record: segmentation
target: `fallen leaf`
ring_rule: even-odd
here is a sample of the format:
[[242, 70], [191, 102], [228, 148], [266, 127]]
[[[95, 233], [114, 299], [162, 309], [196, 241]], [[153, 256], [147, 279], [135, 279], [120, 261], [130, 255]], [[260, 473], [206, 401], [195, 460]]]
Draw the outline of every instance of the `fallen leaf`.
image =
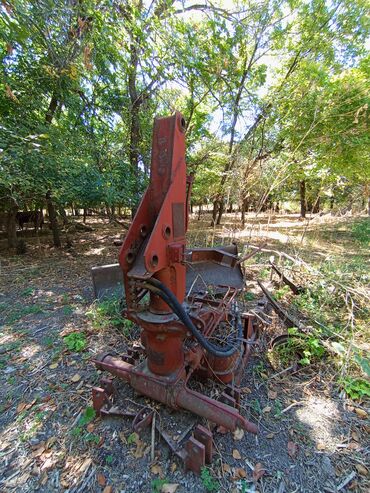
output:
[[317, 450], [325, 450], [326, 447], [324, 443], [320, 442], [318, 442], [316, 446]]
[[273, 439], [275, 435], [274, 433], [270, 433], [266, 435], [266, 438], [271, 439]]
[[92, 459], [91, 458], [88, 458], [78, 467], [78, 471], [82, 473], [83, 472], [88, 469], [88, 468], [91, 464], [92, 463]]
[[36, 402], [36, 399], [29, 403], [21, 402], [17, 407], [17, 413], [21, 413], [22, 411], [30, 409]]
[[357, 442], [353, 441], [351, 441], [348, 445], [348, 449], [351, 450], [356, 450], [360, 448], [360, 446]]
[[137, 458], [142, 458], [144, 455], [146, 446], [145, 442], [144, 442], [139, 439], [136, 442], [136, 449], [133, 453], [134, 457]]
[[360, 438], [358, 433], [356, 431], [352, 431], [351, 435], [352, 437], [355, 441], [360, 442]]
[[155, 464], [151, 466], [151, 470], [152, 474], [163, 476], [163, 471], [161, 466], [157, 464]]
[[105, 487], [103, 491], [103, 493], [112, 493], [113, 489], [114, 488], [110, 485], [109, 485]]
[[179, 486], [179, 484], [173, 483], [167, 483], [161, 487], [161, 493], [175, 493], [177, 489]]
[[277, 392], [273, 390], [269, 390], [268, 393], [268, 398], [272, 400], [276, 399], [277, 397]]
[[356, 466], [355, 466], [359, 474], [363, 476], [368, 476], [369, 472], [367, 468], [361, 464], [356, 464]]
[[262, 413], [269, 413], [271, 410], [272, 409], [271, 406], [266, 406], [266, 407], [262, 409]]
[[46, 443], [46, 448], [50, 448], [56, 443], [57, 439], [55, 436], [53, 436], [49, 438]]
[[235, 478], [238, 479], [245, 478], [247, 475], [246, 471], [242, 468], [236, 468], [235, 471]]
[[241, 457], [240, 453], [237, 449], [233, 449], [232, 454], [233, 458], [238, 460], [242, 458]]
[[253, 478], [254, 481], [258, 481], [265, 473], [266, 472], [266, 468], [260, 463], [257, 463], [255, 466], [252, 474]]
[[230, 431], [229, 430], [221, 425], [219, 426], [218, 426], [216, 431], [221, 434], [226, 434]]
[[31, 454], [33, 458], [36, 458], [41, 456], [45, 450], [45, 445], [43, 445], [41, 446], [32, 452]]
[[244, 436], [244, 430], [240, 428], [236, 428], [236, 429], [233, 433], [234, 440], [241, 440]]
[[97, 481], [99, 485], [100, 486], [102, 487], [106, 485], [106, 480], [105, 476], [101, 473], [98, 473], [97, 476]]
[[368, 414], [366, 411], [360, 408], [355, 408], [355, 411], [358, 416], [362, 419], [363, 419], [367, 418]]
[[241, 394], [242, 393], [248, 394], [252, 392], [251, 388], [247, 387], [242, 387], [240, 390]]
[[86, 428], [89, 433], [92, 433], [94, 431], [95, 427], [96, 426], [92, 423], [89, 423]]
[[231, 468], [229, 464], [225, 463], [222, 464], [222, 469], [224, 473], [228, 473], [227, 474], [231, 472]]
[[78, 374], [76, 374], [72, 376], [70, 380], [74, 383], [76, 383], [81, 380], [81, 376]]
[[127, 444], [127, 440], [124, 433], [123, 432], [119, 432], [119, 436], [121, 440], [124, 444]]
[[293, 459], [295, 458], [298, 452], [298, 445], [291, 441], [288, 441], [287, 447], [288, 455]]
[[176, 463], [172, 463], [171, 466], [171, 472], [175, 472], [177, 468], [177, 464]]
[[58, 363], [54, 363], [50, 365], [49, 364], [49, 369], [55, 369], [59, 366]]

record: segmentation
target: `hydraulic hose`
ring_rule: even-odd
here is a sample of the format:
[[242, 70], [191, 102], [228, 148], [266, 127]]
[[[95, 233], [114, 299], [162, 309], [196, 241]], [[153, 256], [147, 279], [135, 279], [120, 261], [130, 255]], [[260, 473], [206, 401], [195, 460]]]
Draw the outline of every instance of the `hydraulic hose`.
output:
[[166, 302], [195, 338], [208, 352], [215, 356], [222, 357], [227, 357], [233, 355], [239, 348], [238, 341], [242, 340], [243, 336], [243, 327], [239, 314], [235, 317], [238, 333], [232, 342], [232, 343], [224, 347], [218, 345], [210, 342], [197, 328], [193, 323], [189, 316], [186, 312], [173, 293], [162, 283], [156, 279], [153, 278], [146, 280], [145, 287], [162, 298]]

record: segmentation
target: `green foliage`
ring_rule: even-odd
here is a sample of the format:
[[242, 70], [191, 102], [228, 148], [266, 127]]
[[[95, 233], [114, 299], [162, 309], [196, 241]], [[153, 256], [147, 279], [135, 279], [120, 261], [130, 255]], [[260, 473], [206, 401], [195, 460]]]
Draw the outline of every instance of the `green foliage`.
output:
[[86, 347], [87, 346], [87, 342], [86, 337], [84, 333], [77, 332], [73, 332], [64, 337], [64, 342], [67, 347], [69, 351], [78, 352], [83, 351]]
[[88, 406], [78, 421], [77, 426], [73, 428], [71, 432], [74, 437], [87, 439], [87, 441], [91, 441], [95, 442], [95, 439], [92, 434], [88, 433], [84, 430], [85, 426], [95, 419], [96, 413], [92, 407]]
[[251, 292], [248, 292], [244, 293], [244, 300], [247, 301], [253, 301], [255, 298], [255, 294]]
[[130, 445], [136, 442], [137, 438], [137, 434], [134, 432], [130, 434], [127, 439], [127, 443]]
[[273, 295], [276, 300], [280, 300], [284, 298], [286, 294], [290, 292], [290, 288], [287, 286], [283, 286], [277, 290], [274, 291]]
[[219, 490], [220, 486], [219, 482], [212, 477], [210, 470], [206, 467], [202, 467], [201, 470], [201, 478], [202, 484], [206, 491], [211, 492], [215, 492]]
[[161, 479], [157, 478], [151, 481], [151, 485], [152, 493], [161, 493], [162, 488], [164, 485], [169, 483], [170, 482], [166, 479]]
[[280, 344], [274, 348], [275, 354], [276, 352], [282, 364], [289, 363], [297, 359], [297, 355], [300, 356], [299, 361], [302, 365], [308, 365], [315, 361], [320, 360], [325, 354], [325, 349], [321, 342], [319, 332], [313, 333], [304, 333], [300, 332], [295, 328], [288, 329], [288, 333], [290, 336], [285, 344]]
[[360, 400], [366, 397], [370, 397], [370, 384], [368, 380], [360, 379], [361, 378], [354, 379], [349, 377], [342, 380], [342, 385], [345, 391], [350, 398], [356, 400]]
[[370, 245], [370, 219], [367, 218], [360, 221], [356, 221], [352, 226], [352, 233], [354, 240], [364, 247], [369, 247]]
[[22, 296], [28, 296], [33, 295], [34, 291], [35, 291], [34, 288], [30, 287], [29, 287], [25, 289], [21, 292]]
[[100, 302], [95, 302], [86, 313], [88, 317], [92, 322], [95, 329], [103, 329], [113, 327], [121, 330], [126, 337], [130, 336], [132, 330], [134, 325], [131, 321], [123, 317], [122, 313], [123, 309], [121, 299], [117, 297], [112, 297], [108, 299]]

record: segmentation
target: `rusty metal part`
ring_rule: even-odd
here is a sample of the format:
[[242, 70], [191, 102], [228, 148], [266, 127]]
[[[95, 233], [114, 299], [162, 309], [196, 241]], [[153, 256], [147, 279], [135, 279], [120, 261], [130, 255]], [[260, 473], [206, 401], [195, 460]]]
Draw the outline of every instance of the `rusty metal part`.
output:
[[282, 281], [290, 288], [292, 292], [296, 295], [300, 294], [305, 291], [304, 288], [295, 284], [282, 273], [273, 262], [270, 261], [271, 268], [277, 273]]

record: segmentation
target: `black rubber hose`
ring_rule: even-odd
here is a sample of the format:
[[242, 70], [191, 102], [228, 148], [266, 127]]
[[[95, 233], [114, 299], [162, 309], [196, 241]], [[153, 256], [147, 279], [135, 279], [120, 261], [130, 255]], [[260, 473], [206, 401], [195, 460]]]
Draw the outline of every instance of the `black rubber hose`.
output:
[[[233, 355], [239, 348], [238, 341], [242, 340], [243, 336], [243, 327], [239, 316], [236, 317], [236, 322], [238, 333], [233, 342], [233, 344], [223, 347], [210, 342], [196, 327], [186, 312], [173, 293], [161, 282], [152, 278], [147, 280], [146, 281], [147, 285], [146, 287], [162, 298], [170, 307], [178, 317], [190, 331], [199, 343], [210, 353], [215, 356], [226, 357]], [[150, 289], [149, 283], [154, 289]]]

